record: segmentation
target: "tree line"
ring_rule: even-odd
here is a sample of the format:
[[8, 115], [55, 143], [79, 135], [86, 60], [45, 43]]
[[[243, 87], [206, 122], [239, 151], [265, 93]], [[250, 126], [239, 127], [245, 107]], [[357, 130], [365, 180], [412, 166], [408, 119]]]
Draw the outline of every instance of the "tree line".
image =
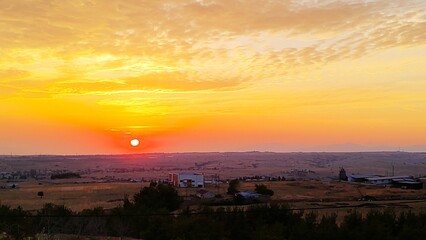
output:
[[216, 208], [203, 207], [194, 213], [181, 205], [183, 201], [174, 188], [170, 186], [161, 184], [153, 184], [142, 189], [131, 198], [125, 197], [121, 206], [108, 210], [101, 208], [88, 209], [75, 213], [63, 205], [47, 204], [35, 213], [28, 212], [19, 207], [13, 208], [4, 205], [0, 205], [0, 232], [6, 232], [11, 238], [18, 239], [34, 236], [39, 233], [52, 234], [68, 234], [86, 236], [123, 236], [146, 239], [173, 239], [177, 240], [210, 239], [285, 239], [293, 240], [300, 239], [322, 239], [331, 240], [344, 239], [348, 240], [369, 239], [377, 240], [422, 239], [426, 236], [426, 213], [403, 212], [398, 214], [391, 210], [382, 211], [374, 210], [363, 216], [357, 211], [349, 212], [340, 224], [337, 224], [335, 214], [320, 217], [313, 212], [305, 213], [301, 211], [294, 211], [284, 204], [265, 204], [248, 207], [244, 209], [238, 207]]

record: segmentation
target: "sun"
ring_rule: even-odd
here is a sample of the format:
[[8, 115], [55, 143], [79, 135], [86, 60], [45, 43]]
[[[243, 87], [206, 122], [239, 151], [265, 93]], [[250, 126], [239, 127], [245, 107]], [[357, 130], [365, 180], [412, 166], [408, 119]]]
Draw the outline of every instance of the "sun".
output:
[[131, 146], [135, 147], [139, 145], [139, 140], [137, 139], [132, 139], [130, 142]]

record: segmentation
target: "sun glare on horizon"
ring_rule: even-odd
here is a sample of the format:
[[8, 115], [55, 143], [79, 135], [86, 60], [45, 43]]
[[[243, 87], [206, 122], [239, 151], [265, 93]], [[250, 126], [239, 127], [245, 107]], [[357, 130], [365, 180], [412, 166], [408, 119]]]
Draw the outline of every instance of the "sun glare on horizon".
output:
[[131, 146], [136, 147], [139, 145], [139, 140], [137, 139], [132, 139], [130, 142]]

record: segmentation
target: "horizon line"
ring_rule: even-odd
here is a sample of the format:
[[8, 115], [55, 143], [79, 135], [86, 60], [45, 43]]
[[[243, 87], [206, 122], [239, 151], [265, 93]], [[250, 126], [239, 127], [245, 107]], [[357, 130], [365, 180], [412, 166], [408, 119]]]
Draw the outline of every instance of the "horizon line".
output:
[[360, 151], [263, 151], [253, 150], [251, 151], [193, 151], [171, 152], [152, 152], [130, 153], [109, 153], [111, 154], [106, 153], [86, 154], [52, 154], [48, 153], [44, 154], [0, 154], [0, 157], [4, 157], [35, 156], [120, 156], [133, 155], [156, 154], [194, 154], [229, 153], [273, 153], [282, 154], [301, 153], [305, 154], [314, 153], [426, 153], [426, 151], [414, 151], [392, 150], [374, 150], [368, 151], [370, 150]]

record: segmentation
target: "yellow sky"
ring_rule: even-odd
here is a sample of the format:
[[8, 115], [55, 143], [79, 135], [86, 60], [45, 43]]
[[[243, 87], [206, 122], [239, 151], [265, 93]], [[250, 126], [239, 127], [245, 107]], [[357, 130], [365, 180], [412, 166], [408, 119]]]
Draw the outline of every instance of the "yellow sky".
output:
[[[145, 1], [141, 0], [64, 0], [48, 1], [0, 0], [0, 154], [73, 154], [195, 151], [332, 151], [397, 150], [399, 146], [407, 150], [426, 151], [426, 1], [366, 1], [208, 0]], [[131, 147], [129, 142], [134, 137], [142, 141], [139, 147]]]

